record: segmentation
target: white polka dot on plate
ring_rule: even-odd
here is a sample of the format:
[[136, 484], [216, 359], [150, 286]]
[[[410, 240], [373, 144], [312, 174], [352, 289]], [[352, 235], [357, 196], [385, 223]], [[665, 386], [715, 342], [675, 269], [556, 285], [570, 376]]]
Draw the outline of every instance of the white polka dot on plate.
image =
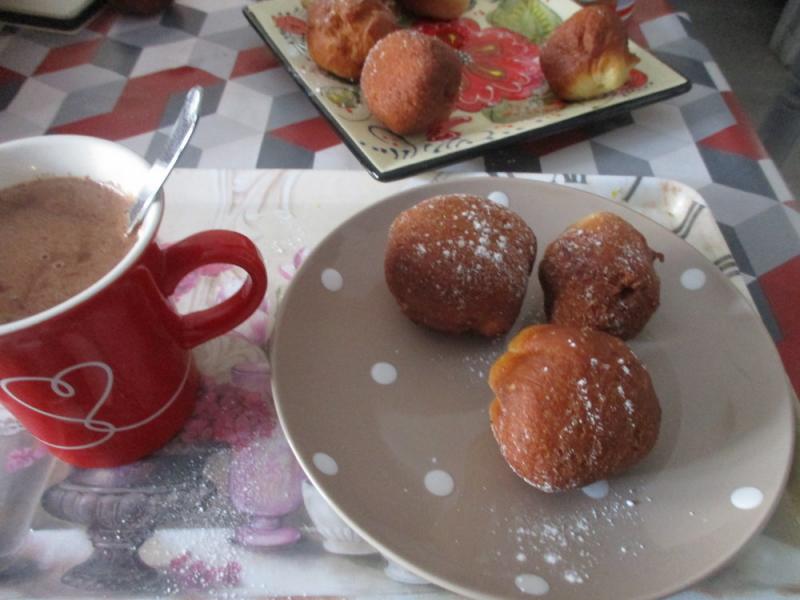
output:
[[489, 194], [488, 197], [489, 200], [497, 204], [505, 207], [509, 207], [509, 199], [507, 195], [503, 192], [499, 191], [494, 191]]
[[543, 578], [537, 575], [531, 574], [520, 574], [515, 579], [515, 584], [520, 591], [527, 594], [540, 596], [546, 594], [550, 591], [550, 587], [547, 581]]
[[594, 499], [600, 499], [606, 497], [609, 492], [609, 483], [605, 480], [601, 480], [581, 488], [584, 494]]
[[394, 383], [397, 378], [397, 369], [392, 364], [385, 362], [378, 362], [373, 365], [371, 369], [371, 377], [376, 382], [383, 385], [388, 385]]
[[556, 564], [562, 560], [560, 555], [552, 552], [548, 552], [543, 555], [544, 560], [549, 564]]
[[763, 493], [758, 488], [752, 487], [742, 487], [735, 490], [731, 493], [730, 500], [734, 507], [743, 510], [750, 510], [760, 506], [764, 498]]
[[323, 270], [321, 277], [321, 281], [324, 287], [330, 291], [335, 292], [341, 290], [343, 286], [343, 277], [337, 270], [330, 268]]
[[315, 453], [312, 460], [317, 469], [324, 474], [329, 475], [336, 475], [338, 472], [338, 465], [334, 459], [329, 455], [325, 453]]
[[445, 471], [441, 470], [431, 470], [425, 475], [424, 482], [426, 488], [431, 494], [442, 497], [450, 495], [454, 489], [454, 481], [451, 475]]
[[702, 270], [695, 268], [689, 268], [681, 274], [680, 280], [683, 287], [689, 290], [698, 290], [705, 286], [706, 280], [706, 275]]
[[564, 572], [563, 576], [566, 581], [570, 583], [577, 584], [583, 583], [584, 579], [581, 574], [574, 570], [570, 569]]

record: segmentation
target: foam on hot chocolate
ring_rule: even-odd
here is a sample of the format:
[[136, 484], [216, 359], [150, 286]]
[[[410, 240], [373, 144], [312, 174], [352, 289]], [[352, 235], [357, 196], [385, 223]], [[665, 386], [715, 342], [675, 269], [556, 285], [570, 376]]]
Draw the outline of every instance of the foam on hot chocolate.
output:
[[62, 302], [86, 289], [111, 270], [125, 255], [135, 242], [135, 236], [126, 237], [130, 199], [111, 187], [86, 178], [70, 177], [53, 177], [24, 183], [0, 190], [0, 324], [10, 322], [38, 313]]

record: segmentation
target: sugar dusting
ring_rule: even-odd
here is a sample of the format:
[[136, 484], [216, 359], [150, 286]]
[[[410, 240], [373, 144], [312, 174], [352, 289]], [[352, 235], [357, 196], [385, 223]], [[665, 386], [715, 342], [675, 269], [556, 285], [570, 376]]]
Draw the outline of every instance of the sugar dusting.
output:
[[641, 304], [647, 302], [646, 291], [658, 287], [658, 279], [652, 266], [655, 259], [664, 259], [662, 255], [650, 249], [645, 238], [626, 221], [603, 213], [598, 213], [565, 230], [547, 249], [543, 265], [546, 279], [553, 288], [552, 294], [559, 297], [563, 307], [569, 301], [569, 313], [599, 319], [603, 329], [612, 333], [625, 329], [626, 311], [635, 310]]
[[591, 579], [592, 570], [602, 562], [607, 562], [610, 554], [616, 560], [637, 558], [646, 546], [633, 538], [619, 547], [609, 547], [604, 530], [620, 527], [633, 528], [643, 522], [638, 507], [640, 503], [653, 501], [648, 496], [641, 497], [635, 489], [628, 489], [626, 494], [612, 489], [606, 498], [594, 501], [589, 499], [573, 511], [530, 514], [520, 514], [509, 520], [508, 533], [516, 543], [517, 556], [533, 557], [544, 562], [548, 569], [544, 573], [552, 582], [554, 575], [568, 583], [577, 585], [588, 583]]
[[486, 386], [486, 378], [492, 365], [502, 353], [505, 350], [506, 342], [503, 338], [494, 338], [487, 343], [483, 344], [477, 351], [463, 354], [462, 362], [467, 371], [469, 372], [470, 378], [475, 380], [481, 384]]
[[[472, 352], [465, 352], [462, 358], [462, 363], [468, 373], [469, 378], [485, 387], [490, 368], [494, 363], [507, 348], [508, 343], [522, 328], [535, 324], [545, 323], [546, 319], [543, 306], [539, 305], [527, 308], [523, 307], [523, 311], [519, 317], [514, 328], [503, 337], [497, 337], [486, 341], [482, 341], [479, 348]], [[547, 366], [544, 371], [547, 372]]]
[[[547, 441], [553, 451], [569, 457], [575, 443], [591, 433], [591, 440], [581, 458], [585, 467], [597, 472], [615, 451], [615, 441], [622, 436], [633, 443], [642, 417], [641, 395], [637, 391], [637, 378], [631, 376], [632, 371], [643, 368], [632, 353], [612, 359], [590, 343], [588, 331], [583, 330], [559, 341], [564, 350], [573, 354], [574, 364], [584, 364], [585, 368], [568, 372], [538, 363], [535, 368], [541, 368], [538, 392], [545, 402], [550, 400], [550, 388], [559, 385], [565, 394], [572, 394], [565, 405], [570, 407], [564, 425]], [[507, 429], [501, 449], [502, 455], [524, 454], [531, 445], [531, 433], [526, 426]], [[532, 481], [526, 479], [532, 486], [547, 492], [555, 490], [545, 476]], [[569, 489], [579, 484], [577, 479], [557, 483], [559, 489]], [[533, 426], [534, 435], [548, 435], [542, 431]], [[563, 335], [553, 328], [547, 333], [552, 336]], [[524, 479], [526, 474], [511, 466]], [[619, 382], [613, 387], [608, 386], [609, 381]]]
[[413, 243], [413, 252], [420, 257], [424, 257], [439, 269], [445, 269], [453, 275], [449, 285], [441, 290], [448, 301], [456, 300], [476, 285], [490, 287], [500, 282], [510, 285], [518, 292], [524, 292], [529, 273], [529, 258], [534, 252], [533, 239], [519, 232], [513, 235], [510, 230], [524, 225], [514, 213], [494, 203], [480, 200], [465, 194], [451, 194], [446, 197], [451, 209], [444, 211], [438, 198], [422, 202], [412, 209], [416, 214], [414, 218], [422, 219], [436, 225], [436, 230], [440, 232], [436, 239], [416, 237]]

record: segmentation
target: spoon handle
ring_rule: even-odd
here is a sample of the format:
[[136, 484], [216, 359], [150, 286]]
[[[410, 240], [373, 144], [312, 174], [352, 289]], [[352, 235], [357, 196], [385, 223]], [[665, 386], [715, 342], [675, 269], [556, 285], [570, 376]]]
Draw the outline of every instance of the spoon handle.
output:
[[170, 133], [165, 147], [149, 171], [146, 181], [129, 212], [129, 224], [127, 235], [131, 234], [138, 226], [144, 218], [149, 208], [191, 137], [198, 119], [199, 108], [202, 97], [202, 88], [195, 86], [188, 92], [182, 108]]

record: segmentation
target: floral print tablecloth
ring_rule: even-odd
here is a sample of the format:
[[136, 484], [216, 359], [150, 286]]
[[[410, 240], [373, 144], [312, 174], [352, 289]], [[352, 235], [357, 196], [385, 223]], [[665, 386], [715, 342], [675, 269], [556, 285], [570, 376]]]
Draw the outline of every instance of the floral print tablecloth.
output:
[[[311, 247], [339, 223], [363, 207], [391, 193], [430, 181], [430, 176], [381, 185], [360, 172], [178, 170], [167, 184], [167, 208], [161, 236], [163, 244], [210, 227], [233, 228], [251, 236], [263, 252], [270, 275], [269, 293], [257, 312], [238, 329], [199, 348], [195, 356], [205, 379], [193, 418], [166, 450], [126, 468], [85, 471], [52, 461], [25, 433], [6, 420], [0, 433], [0, 598], [111, 597], [150, 596], [253, 598], [296, 596], [366, 598], [451, 596], [383, 558], [345, 525], [305, 479], [278, 424], [270, 394], [269, 341], [275, 314], [284, 292]], [[800, 593], [800, 475], [797, 464], [788, 489], [767, 529], [745, 547], [731, 566], [679, 596], [687, 600], [714, 598], [769, 598]], [[529, 175], [533, 178], [579, 187], [628, 204], [654, 218], [703, 251], [746, 295], [747, 289], [702, 197], [685, 185], [653, 178]], [[221, 266], [211, 266], [191, 274], [179, 287], [173, 299], [180, 311], [207, 305], [231, 294], [241, 281], [238, 271]]]

